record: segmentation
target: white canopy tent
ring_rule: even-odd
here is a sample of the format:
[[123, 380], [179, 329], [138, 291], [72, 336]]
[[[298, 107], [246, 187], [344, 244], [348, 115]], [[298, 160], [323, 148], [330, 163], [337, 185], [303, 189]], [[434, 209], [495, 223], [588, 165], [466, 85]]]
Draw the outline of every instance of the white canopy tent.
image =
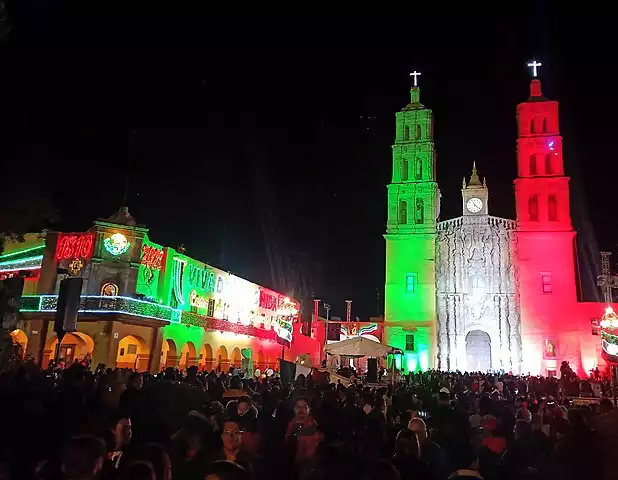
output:
[[359, 358], [362, 357], [384, 357], [391, 353], [398, 353], [398, 350], [391, 347], [366, 338], [361, 336], [326, 345], [324, 349], [328, 355], [340, 355]]

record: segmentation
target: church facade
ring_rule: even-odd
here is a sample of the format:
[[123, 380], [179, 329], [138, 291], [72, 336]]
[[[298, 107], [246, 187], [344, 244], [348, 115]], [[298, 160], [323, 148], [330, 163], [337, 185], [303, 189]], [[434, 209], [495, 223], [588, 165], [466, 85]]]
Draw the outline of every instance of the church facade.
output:
[[462, 188], [462, 216], [440, 222], [440, 192], [435, 174], [436, 152], [433, 140], [433, 112], [421, 104], [419, 87], [411, 88], [411, 102], [396, 114], [396, 134], [393, 149], [393, 176], [388, 188], [388, 214], [386, 236], [385, 342], [404, 351], [402, 369], [409, 371], [431, 368], [445, 370], [478, 371], [496, 370], [549, 375], [557, 374], [561, 361], [567, 360], [579, 374], [603, 363], [596, 340], [591, 334], [590, 320], [603, 312], [603, 305], [577, 301], [575, 233], [571, 223], [569, 200], [569, 180], [564, 171], [558, 117], [558, 103], [542, 96], [540, 80], [531, 81], [529, 99], [517, 107], [518, 138], [517, 143], [518, 176], [514, 184], [517, 217], [515, 221], [490, 215], [489, 189], [474, 165], [469, 179], [464, 178]]

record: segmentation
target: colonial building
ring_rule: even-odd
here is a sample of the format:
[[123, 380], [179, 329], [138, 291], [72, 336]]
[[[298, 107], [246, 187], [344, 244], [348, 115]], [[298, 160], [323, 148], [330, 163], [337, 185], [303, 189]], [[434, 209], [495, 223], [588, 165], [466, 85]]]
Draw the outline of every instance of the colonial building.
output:
[[25, 270], [31, 273], [26, 279], [18, 329], [12, 333], [27, 354], [45, 367], [57, 353], [57, 339], [54, 328], [60, 281], [67, 276], [83, 278], [77, 329], [64, 337], [59, 350], [61, 357], [70, 362], [90, 355], [94, 365], [102, 363], [110, 367], [125, 367], [154, 372], [164, 367], [185, 368], [194, 364], [208, 370], [220, 367], [225, 370], [229, 365], [277, 369], [280, 356], [294, 360], [300, 355], [319, 361], [319, 342], [301, 333], [297, 302], [275, 292], [189, 257], [182, 250], [162, 246], [151, 241], [146, 227], [139, 225], [125, 207], [110, 218], [97, 220], [89, 231], [74, 233], [51, 232], [27, 235], [25, 242], [8, 244], [0, 260], [0, 280]]
[[493, 365], [508, 370], [519, 370], [521, 358], [520, 314], [517, 294], [515, 268], [515, 221], [489, 215], [489, 193], [485, 181], [481, 183], [474, 165], [469, 183], [464, 179], [462, 191], [462, 203], [463, 215], [437, 224], [437, 340], [437, 366], [442, 369], [486, 371]]
[[469, 182], [464, 178], [462, 193], [462, 216], [439, 222], [440, 193], [435, 175], [436, 155], [433, 139], [433, 116], [431, 110], [421, 104], [419, 87], [411, 88], [411, 102], [397, 114], [392, 180], [388, 187], [388, 215], [386, 235], [385, 342], [405, 350], [404, 370], [432, 367], [453, 370], [499, 370], [554, 375], [564, 359], [580, 374], [602, 363], [599, 342], [591, 334], [590, 321], [603, 313], [604, 305], [581, 302], [577, 295], [575, 236], [570, 217], [569, 180], [564, 171], [557, 103], [542, 96], [540, 80], [531, 81], [529, 99], [517, 107], [518, 138], [517, 143], [518, 178], [514, 181], [517, 220], [492, 217], [487, 184], [479, 178], [475, 164]]

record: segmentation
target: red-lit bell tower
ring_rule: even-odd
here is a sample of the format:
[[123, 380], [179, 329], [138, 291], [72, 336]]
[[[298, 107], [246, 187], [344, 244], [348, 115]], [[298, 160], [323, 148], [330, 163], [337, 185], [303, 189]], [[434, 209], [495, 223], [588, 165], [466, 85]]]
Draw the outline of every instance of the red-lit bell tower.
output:
[[[533, 78], [530, 85], [530, 98], [517, 106], [518, 139], [517, 144], [518, 178], [514, 181], [517, 216], [517, 250], [522, 327], [523, 361], [522, 371], [545, 374], [555, 369], [559, 370], [561, 360], [576, 347], [573, 340], [564, 335], [572, 330], [570, 314], [576, 303], [575, 252], [574, 243], [576, 234], [571, 224], [569, 193], [569, 178], [564, 173], [561, 136], [559, 130], [558, 102], [549, 100], [542, 96], [540, 79]], [[533, 68], [536, 77], [536, 66], [541, 66], [534, 61]], [[571, 365], [576, 370], [579, 365]]]

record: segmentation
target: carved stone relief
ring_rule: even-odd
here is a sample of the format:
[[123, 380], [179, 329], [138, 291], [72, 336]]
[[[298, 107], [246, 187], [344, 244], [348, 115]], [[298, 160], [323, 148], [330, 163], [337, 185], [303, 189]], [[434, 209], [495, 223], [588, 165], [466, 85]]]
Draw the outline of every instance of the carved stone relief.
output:
[[493, 334], [491, 341], [499, 343], [492, 346], [492, 351], [497, 353], [496, 359], [492, 354], [492, 369], [504, 368], [518, 371], [521, 364], [521, 345], [519, 300], [517, 294], [518, 278], [515, 264], [516, 250], [514, 231], [515, 221], [486, 216], [472, 217], [467, 216], [438, 223], [436, 271], [437, 305], [437, 333], [440, 369], [457, 365], [462, 369], [466, 362], [465, 345], [457, 344], [465, 341], [465, 337], [472, 325]]

